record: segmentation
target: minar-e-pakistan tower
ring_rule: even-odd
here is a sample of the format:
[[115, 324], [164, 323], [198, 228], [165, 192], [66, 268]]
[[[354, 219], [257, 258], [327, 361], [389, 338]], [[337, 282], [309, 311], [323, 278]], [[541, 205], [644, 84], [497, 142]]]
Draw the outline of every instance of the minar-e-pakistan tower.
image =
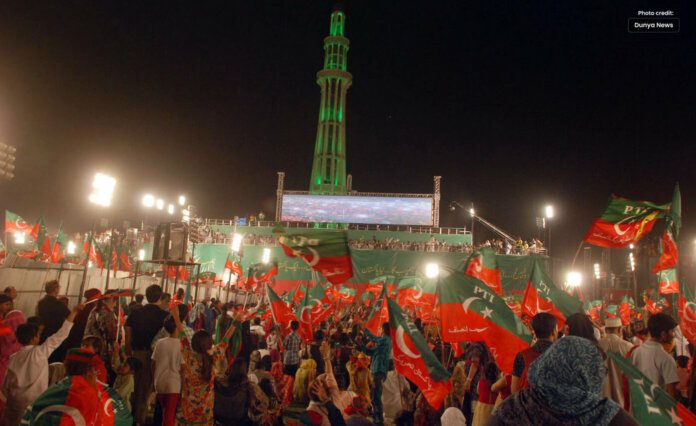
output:
[[324, 40], [324, 46], [325, 56], [323, 69], [317, 73], [317, 82], [321, 90], [321, 99], [310, 186], [310, 194], [347, 194], [346, 177], [345, 119], [346, 94], [352, 82], [352, 76], [347, 70], [347, 57], [349, 46], [349, 40], [344, 36], [345, 20], [345, 14], [341, 7], [336, 7], [330, 17], [330, 33]]

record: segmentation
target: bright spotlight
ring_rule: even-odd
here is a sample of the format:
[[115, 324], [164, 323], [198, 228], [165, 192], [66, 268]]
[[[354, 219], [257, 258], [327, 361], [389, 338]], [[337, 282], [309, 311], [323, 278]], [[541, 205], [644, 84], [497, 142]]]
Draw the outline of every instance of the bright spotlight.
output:
[[469, 209], [469, 213], [471, 217], [474, 217], [475, 215], [475, 210], [473, 207]]
[[549, 219], [553, 218], [555, 214], [554, 209], [555, 208], [551, 205], [546, 205], [545, 208], [545, 216], [548, 220]]
[[633, 253], [629, 253], [629, 259], [631, 271], [635, 271], [635, 259]]
[[68, 255], [74, 255], [76, 252], [76, 243], [72, 240], [68, 242], [67, 246], [66, 251]]
[[143, 201], [142, 199], [143, 206], [147, 208], [151, 208], [154, 207], [155, 203], [155, 197], [151, 194], [147, 194], [143, 196]]
[[168, 214], [173, 215], [175, 210], [175, 208], [173, 204], [169, 204], [167, 208], [167, 210]]
[[264, 248], [263, 250], [262, 259], [262, 263], [267, 264], [268, 264], [270, 260], [271, 250], [270, 248]]
[[634, 249], [634, 244], [630, 243], [632, 244], [629, 244], [629, 249], [632, 250]]
[[145, 259], [145, 251], [144, 249], [140, 249], [138, 252], [138, 258], [141, 262], [142, 261]]
[[184, 195], [180, 195], [178, 198], [178, 202], [179, 206], [184, 206], [186, 202], [186, 197]]
[[222, 278], [225, 283], [229, 281], [231, 277], [231, 271], [228, 269], [224, 269], [223, 273], [223, 277]]
[[427, 263], [425, 269], [425, 274], [427, 278], [437, 278], [439, 274], [439, 265], [436, 263]]
[[92, 191], [89, 196], [89, 202], [105, 207], [109, 207], [111, 205], [113, 193], [116, 185], [116, 181], [113, 177], [100, 173], [96, 173], [92, 185]]
[[156, 208], [159, 210], [163, 210], [164, 208], [164, 200], [162, 199], [157, 199], [156, 202]]
[[241, 234], [234, 233], [232, 241], [231, 248], [233, 252], [239, 252], [241, 248], [243, 237]]
[[600, 269], [600, 265], [599, 263], [595, 263], [594, 266], [594, 273], [595, 279], [599, 280], [600, 278], [600, 273], [601, 273]]
[[26, 240], [26, 234], [22, 232], [15, 232], [14, 235], [14, 243], [18, 245], [25, 244]]
[[566, 284], [571, 287], [577, 287], [581, 285], [582, 281], [582, 277], [581, 273], [572, 271], [574, 272], [569, 272], [566, 277]]

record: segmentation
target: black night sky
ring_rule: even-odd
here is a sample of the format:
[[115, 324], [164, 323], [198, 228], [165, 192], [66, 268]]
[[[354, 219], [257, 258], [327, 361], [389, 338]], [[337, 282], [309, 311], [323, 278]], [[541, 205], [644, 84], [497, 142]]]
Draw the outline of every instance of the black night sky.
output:
[[[469, 219], [447, 210], [448, 201], [475, 202], [478, 213], [511, 233], [529, 238], [536, 236], [535, 220], [547, 202], [557, 206], [552, 238], [559, 256], [569, 260], [592, 219], [600, 214], [610, 193], [659, 202], [670, 202], [674, 182], [681, 182], [685, 227], [681, 238], [691, 246], [696, 230], [690, 214], [696, 210], [695, 168], [696, 154], [696, 20], [692, 1], [563, 1], [472, 1], [348, 1], [346, 35], [351, 40], [348, 68], [355, 78], [348, 94], [347, 127], [348, 170], [358, 191], [430, 193], [433, 175], [443, 175], [442, 225], [467, 226]], [[315, 74], [323, 64], [323, 39], [328, 33], [332, 2], [271, 1], [177, 2], [6, 1], [0, 4], [0, 140], [18, 147], [16, 179], [0, 183], [0, 205], [33, 221], [43, 212], [52, 234], [62, 220], [69, 231], [86, 230], [94, 218], [106, 215], [87, 203], [90, 181], [97, 170], [114, 175], [119, 183], [111, 218], [137, 220], [144, 214], [139, 199], [148, 191], [172, 200], [184, 192], [203, 216], [219, 218], [274, 211], [276, 170], [286, 171], [286, 188], [304, 190], [308, 188], [319, 103]], [[629, 34], [626, 21], [640, 10], [673, 10], [681, 20], [680, 34]]]

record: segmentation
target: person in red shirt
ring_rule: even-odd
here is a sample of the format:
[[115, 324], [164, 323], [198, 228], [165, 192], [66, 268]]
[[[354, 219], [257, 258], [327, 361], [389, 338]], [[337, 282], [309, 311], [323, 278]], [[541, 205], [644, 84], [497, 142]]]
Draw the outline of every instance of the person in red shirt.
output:
[[490, 361], [483, 367], [483, 374], [478, 383], [478, 387], [477, 391], [478, 395], [478, 403], [475, 405], [472, 426], [482, 426], [487, 424], [499, 393], [492, 391], [492, 385], [497, 381], [500, 371], [494, 361]]

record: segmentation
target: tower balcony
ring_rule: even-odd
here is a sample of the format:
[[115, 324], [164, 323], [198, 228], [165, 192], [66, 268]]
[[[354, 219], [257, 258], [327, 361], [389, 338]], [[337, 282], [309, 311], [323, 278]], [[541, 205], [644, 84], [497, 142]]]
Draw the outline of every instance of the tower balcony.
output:
[[338, 69], [324, 69], [317, 72], [317, 83], [320, 84], [321, 80], [326, 79], [332, 78], [345, 80], [351, 82], [353, 77], [351, 73]]

